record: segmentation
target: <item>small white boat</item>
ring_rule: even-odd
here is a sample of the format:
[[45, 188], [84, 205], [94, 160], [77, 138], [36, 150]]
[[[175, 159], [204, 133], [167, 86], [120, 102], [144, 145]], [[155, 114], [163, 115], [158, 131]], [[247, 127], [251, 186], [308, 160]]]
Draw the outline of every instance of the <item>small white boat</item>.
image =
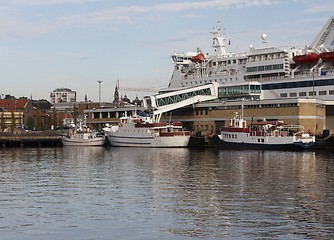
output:
[[103, 146], [105, 143], [105, 135], [99, 134], [95, 131], [93, 131], [88, 128], [83, 128], [80, 123], [80, 128], [70, 128], [70, 129], [67, 135], [62, 137], [62, 142], [63, 146]]
[[286, 124], [282, 121], [265, 121], [253, 123], [246, 127], [246, 121], [238, 116], [237, 112], [234, 117], [230, 121], [230, 125], [226, 127], [221, 127], [221, 133], [219, 136], [222, 142], [223, 147], [241, 148], [278, 149], [286, 150], [291, 149], [307, 149], [313, 147], [315, 143], [315, 137], [303, 132], [303, 127], [298, 125], [290, 125]]
[[166, 122], [153, 122], [149, 115], [141, 114], [135, 117], [129, 116], [121, 117], [120, 120], [119, 126], [113, 126], [103, 129], [109, 141], [111, 146], [132, 147], [150, 147], [154, 148], [163, 147], [187, 147], [189, 143], [191, 135], [189, 131], [183, 131], [181, 122], [174, 122], [170, 124]]

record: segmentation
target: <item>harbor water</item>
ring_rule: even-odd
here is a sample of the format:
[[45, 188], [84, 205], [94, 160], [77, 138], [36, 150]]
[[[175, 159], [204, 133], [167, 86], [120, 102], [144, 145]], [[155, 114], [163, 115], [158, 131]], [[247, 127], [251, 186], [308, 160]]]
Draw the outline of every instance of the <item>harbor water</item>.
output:
[[334, 239], [334, 152], [309, 151], [303, 152], [267, 151], [244, 151], [209, 149], [159, 149], [83, 147], [64, 147], [60, 148], [0, 148], [0, 235], [1, 239], [178, 239]]

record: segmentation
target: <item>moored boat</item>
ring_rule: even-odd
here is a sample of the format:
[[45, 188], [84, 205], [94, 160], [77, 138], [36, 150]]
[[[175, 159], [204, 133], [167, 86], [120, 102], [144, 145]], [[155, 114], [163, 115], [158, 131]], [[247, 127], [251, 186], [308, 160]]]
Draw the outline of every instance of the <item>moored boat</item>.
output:
[[63, 146], [103, 146], [105, 143], [105, 135], [99, 134], [95, 131], [93, 131], [88, 128], [83, 127], [82, 128], [81, 123], [79, 128], [72, 126], [69, 131], [67, 135], [62, 137], [61, 139]]
[[246, 127], [246, 121], [243, 119], [236, 113], [234, 117], [230, 121], [230, 125], [227, 127], [222, 127], [220, 136], [221, 143], [224, 147], [243, 148], [275, 149], [289, 150], [292, 149], [308, 149], [313, 147], [315, 143], [315, 137], [308, 134], [303, 131], [303, 127], [298, 125], [292, 125], [286, 124], [282, 121], [265, 121], [253, 123]]
[[119, 126], [113, 126], [108, 129], [106, 127], [104, 130], [107, 138], [111, 146], [130, 147], [187, 147], [189, 143], [190, 137], [191, 135], [189, 131], [182, 131], [182, 124], [178, 122], [171, 123], [163, 122], [153, 122], [147, 113], [142, 113], [138, 116], [125, 116], [120, 118]]

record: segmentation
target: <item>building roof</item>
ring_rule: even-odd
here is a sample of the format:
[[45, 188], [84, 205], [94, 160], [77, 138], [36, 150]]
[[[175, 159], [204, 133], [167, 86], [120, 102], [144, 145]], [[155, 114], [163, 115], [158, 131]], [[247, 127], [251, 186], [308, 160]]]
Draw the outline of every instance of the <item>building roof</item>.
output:
[[22, 110], [27, 107], [28, 99], [26, 98], [21, 98], [19, 99], [0, 99], [0, 108], [3, 108], [4, 110], [5, 111], [9, 111]]

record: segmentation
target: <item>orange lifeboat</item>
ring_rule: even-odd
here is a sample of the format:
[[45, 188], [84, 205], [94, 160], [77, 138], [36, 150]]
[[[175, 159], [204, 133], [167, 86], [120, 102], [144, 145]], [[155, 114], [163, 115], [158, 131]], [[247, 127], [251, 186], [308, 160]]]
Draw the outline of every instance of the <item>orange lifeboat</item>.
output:
[[319, 56], [322, 60], [324, 62], [334, 61], [334, 52], [321, 52]]
[[309, 53], [311, 54], [299, 55], [294, 57], [293, 59], [296, 64], [311, 63], [316, 63], [319, 59], [319, 55], [315, 53]]
[[197, 54], [197, 55], [192, 57], [191, 60], [193, 62], [200, 63], [204, 61], [205, 59], [205, 57], [203, 53], [201, 53]]

